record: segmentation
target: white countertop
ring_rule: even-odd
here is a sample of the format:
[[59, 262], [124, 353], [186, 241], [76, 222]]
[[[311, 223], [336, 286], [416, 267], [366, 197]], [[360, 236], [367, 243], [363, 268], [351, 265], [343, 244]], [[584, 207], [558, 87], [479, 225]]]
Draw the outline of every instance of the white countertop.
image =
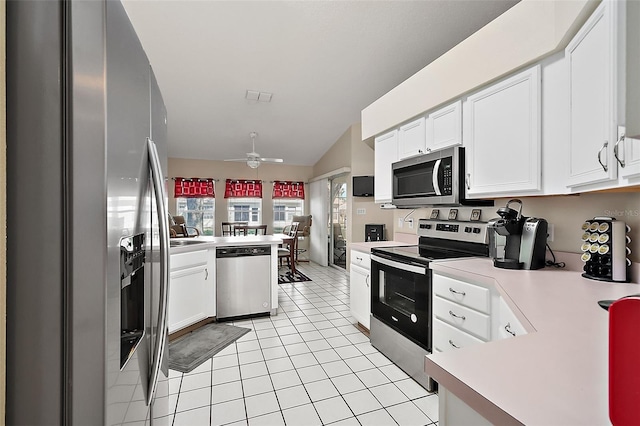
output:
[[599, 300], [614, 299], [640, 292], [638, 284], [611, 283], [587, 279], [581, 276], [582, 265], [577, 255], [567, 254], [566, 269], [549, 268], [533, 271], [514, 271], [495, 268], [489, 259], [479, 258], [432, 263], [432, 270], [465, 280], [494, 284], [515, 313], [529, 330], [529, 334], [448, 352], [427, 355], [425, 369], [437, 381], [494, 424], [595, 425], [610, 424], [608, 413], [608, 313], [596, 304]]
[[274, 235], [249, 235], [247, 236], [228, 236], [224, 237], [204, 236], [185, 238], [173, 238], [169, 241], [187, 241], [191, 242], [198, 241], [198, 244], [189, 244], [184, 246], [170, 247], [170, 253], [174, 254], [177, 253], [187, 252], [200, 249], [205, 249], [222, 246], [262, 245], [274, 245], [281, 244], [283, 240], [279, 237]]

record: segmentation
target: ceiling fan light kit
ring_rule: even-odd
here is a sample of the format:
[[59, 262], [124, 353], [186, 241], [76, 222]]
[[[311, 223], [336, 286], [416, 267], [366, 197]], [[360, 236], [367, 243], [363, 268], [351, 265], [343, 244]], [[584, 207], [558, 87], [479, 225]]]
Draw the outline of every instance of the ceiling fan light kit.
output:
[[277, 163], [283, 163], [283, 159], [277, 158], [264, 158], [260, 157], [260, 154], [255, 151], [255, 139], [257, 136], [257, 132], [251, 132], [250, 136], [252, 140], [252, 152], [246, 154], [248, 157], [241, 159], [227, 159], [223, 161], [231, 161], [246, 162], [247, 166], [253, 169], [258, 168], [262, 162]]

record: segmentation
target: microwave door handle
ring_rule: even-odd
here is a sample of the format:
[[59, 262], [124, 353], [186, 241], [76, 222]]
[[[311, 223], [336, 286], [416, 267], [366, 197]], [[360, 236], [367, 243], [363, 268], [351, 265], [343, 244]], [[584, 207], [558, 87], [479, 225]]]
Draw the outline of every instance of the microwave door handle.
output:
[[440, 172], [441, 159], [437, 159], [434, 165], [432, 176], [432, 183], [434, 190], [435, 194], [439, 196], [442, 195], [438, 182], [439, 170]]

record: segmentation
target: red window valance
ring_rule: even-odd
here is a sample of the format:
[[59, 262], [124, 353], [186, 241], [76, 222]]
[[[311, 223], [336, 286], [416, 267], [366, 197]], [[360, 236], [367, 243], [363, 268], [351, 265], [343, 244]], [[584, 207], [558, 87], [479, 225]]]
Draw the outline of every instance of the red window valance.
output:
[[175, 177], [174, 194], [176, 198], [180, 197], [189, 198], [196, 198], [215, 197], [214, 184], [214, 179], [208, 178], [187, 178]]
[[282, 181], [275, 181], [273, 187], [273, 191], [272, 198], [284, 198], [303, 199], [305, 198], [304, 191], [304, 182]]
[[226, 179], [225, 195], [224, 198], [243, 198], [245, 197], [262, 198], [262, 181], [258, 180], [236, 180]]

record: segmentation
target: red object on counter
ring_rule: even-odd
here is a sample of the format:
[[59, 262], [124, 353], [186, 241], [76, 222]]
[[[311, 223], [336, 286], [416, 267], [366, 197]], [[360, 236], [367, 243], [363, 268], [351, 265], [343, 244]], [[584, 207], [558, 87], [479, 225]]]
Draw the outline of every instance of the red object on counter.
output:
[[617, 426], [640, 425], [640, 297], [629, 297], [616, 300], [609, 308], [609, 416], [612, 423]]

